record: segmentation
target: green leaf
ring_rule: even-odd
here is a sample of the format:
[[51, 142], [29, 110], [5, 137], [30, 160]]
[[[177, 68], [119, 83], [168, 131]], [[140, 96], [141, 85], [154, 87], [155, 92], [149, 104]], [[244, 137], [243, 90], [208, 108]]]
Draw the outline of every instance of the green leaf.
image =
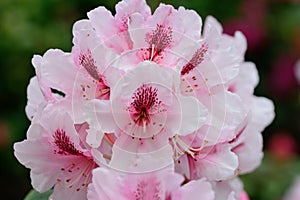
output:
[[48, 191], [43, 193], [40, 193], [35, 190], [31, 190], [27, 195], [24, 200], [48, 200], [49, 196], [51, 195], [53, 191], [51, 190]]

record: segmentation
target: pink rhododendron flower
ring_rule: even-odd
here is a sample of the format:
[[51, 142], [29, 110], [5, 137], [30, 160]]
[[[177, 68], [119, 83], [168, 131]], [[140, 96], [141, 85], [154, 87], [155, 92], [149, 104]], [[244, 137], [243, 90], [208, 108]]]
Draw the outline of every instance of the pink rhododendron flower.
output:
[[51, 106], [42, 112], [44, 113], [37, 123], [33, 123], [30, 127], [27, 134], [27, 140], [14, 144], [15, 155], [19, 161], [31, 170], [30, 173], [33, 187], [40, 192], [44, 192], [50, 189], [54, 186], [54, 191], [50, 198], [55, 199], [71, 198], [80, 200], [85, 199], [88, 185], [91, 181], [92, 176], [91, 171], [98, 166], [93, 160], [93, 159], [89, 150], [83, 144], [79, 135], [80, 133], [76, 132], [73, 122], [70, 116], [62, 110], [56, 111], [51, 111]]
[[234, 36], [224, 35], [222, 25], [210, 15], [205, 21], [202, 30], [202, 19], [195, 11], [162, 4], [152, 13], [145, 0], [122, 0], [116, 6], [115, 16], [104, 7], [98, 7], [88, 13], [87, 18], [76, 22], [73, 27], [73, 46], [71, 52], [66, 52], [56, 49], [50, 49], [43, 56], [35, 55], [32, 60], [36, 75], [31, 80], [28, 87], [26, 113], [31, 122], [26, 139], [15, 144], [14, 148], [17, 159], [26, 167], [30, 169], [33, 188], [40, 192], [55, 188], [49, 199], [122, 199], [126, 200], [137, 199], [191, 200], [195, 199], [239, 200], [243, 193], [243, 186], [237, 175], [250, 172], [259, 166], [263, 156], [261, 131], [274, 119], [274, 107], [271, 101], [263, 97], [257, 97], [252, 94], [259, 80], [255, 64], [243, 61], [246, 48], [246, 39], [241, 32], [235, 32]]
[[[169, 139], [176, 133], [185, 135], [198, 129], [203, 123], [205, 119], [207, 111], [194, 97], [185, 97], [176, 93], [173, 88], [179, 87], [178, 82], [173, 71], [169, 71], [161, 68], [155, 63], [146, 61], [140, 64], [130, 71], [120, 80], [114, 88], [111, 97], [111, 102], [107, 101], [100, 101], [94, 100], [89, 104], [88, 112], [95, 112], [96, 119], [91, 119], [89, 124], [99, 123], [99, 127], [96, 127], [96, 130], [101, 130], [104, 132], [118, 132], [118, 137], [122, 137], [121, 141], [125, 141], [123, 145], [117, 138], [116, 144], [122, 149], [126, 149], [126, 151], [119, 151], [119, 153], [150, 153], [159, 149], [163, 149], [168, 150], [164, 146], [168, 145]], [[128, 139], [132, 143], [136, 143], [136, 149], [132, 145], [128, 149]], [[100, 144], [102, 137], [99, 137], [100, 141], [94, 146], [96, 147]], [[144, 77], [142, 80], [135, 77]], [[108, 120], [110, 120], [106, 123], [100, 123]], [[169, 157], [173, 157], [171, 151]], [[114, 155], [111, 163], [114, 163]], [[93, 135], [88, 137], [96, 138]], [[89, 134], [95, 134], [90, 131]], [[126, 157], [121, 155], [117, 157]], [[94, 139], [93, 143], [97, 142]], [[117, 149], [113, 148], [113, 151]]]

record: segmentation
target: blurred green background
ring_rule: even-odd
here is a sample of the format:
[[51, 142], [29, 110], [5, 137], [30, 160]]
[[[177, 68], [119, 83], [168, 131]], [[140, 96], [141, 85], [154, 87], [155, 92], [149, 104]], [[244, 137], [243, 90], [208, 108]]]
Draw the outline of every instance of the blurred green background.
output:
[[[208, 15], [214, 15], [223, 25], [226, 33], [233, 34], [235, 30], [241, 30], [246, 36], [248, 40], [248, 48], [245, 60], [255, 62], [259, 71], [261, 80], [255, 92], [256, 95], [268, 97], [274, 101], [276, 108], [276, 117], [273, 123], [263, 133], [265, 145], [265, 157], [261, 166], [255, 172], [248, 175], [242, 176], [247, 191], [253, 200], [280, 200], [296, 176], [300, 174], [299, 146], [300, 142], [300, 96], [299, 84], [296, 80], [294, 70], [295, 63], [300, 57], [300, 3], [295, 0], [226, 0], [222, 1], [216, 0], [171, 0], [165, 1], [147, 0], [153, 11], [160, 2], [171, 4], [176, 8], [181, 5], [187, 8], [196, 10], [204, 18]], [[1, 168], [0, 194], [7, 199], [23, 199], [25, 195], [31, 188], [29, 176], [29, 171], [19, 164], [13, 155], [13, 143], [24, 139], [29, 122], [25, 115], [24, 109], [26, 104], [26, 89], [30, 78], [35, 74], [30, 60], [34, 54], [43, 54], [48, 48], [57, 48], [67, 51], [71, 51], [72, 41], [72, 26], [75, 21], [85, 18], [88, 11], [98, 6], [103, 5], [114, 12], [114, 5], [119, 1], [86, 0], [0, 0], [0, 73], [1, 77], [0, 92], [0, 104], [1, 108], [0, 121], [0, 148]]]

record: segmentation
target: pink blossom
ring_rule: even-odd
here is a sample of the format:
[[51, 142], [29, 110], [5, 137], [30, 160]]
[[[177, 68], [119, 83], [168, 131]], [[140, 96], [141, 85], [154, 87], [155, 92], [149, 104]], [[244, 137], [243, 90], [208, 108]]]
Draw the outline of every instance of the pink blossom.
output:
[[102, 6], [95, 9], [89, 12], [88, 16], [92, 24], [100, 38], [105, 42], [107, 46], [111, 48], [118, 53], [120, 53], [126, 50], [129, 50], [133, 48], [133, 42], [130, 36], [129, 32], [128, 27], [133, 15], [137, 15], [141, 16], [141, 20], [144, 21], [152, 14], [145, 0], [125, 0], [120, 2], [116, 6], [116, 15], [112, 16], [111, 12]]
[[[193, 97], [183, 97], [173, 89], [179, 87], [175, 72], [176, 71], [160, 68], [157, 64], [147, 61], [140, 64], [132, 70], [128, 71], [124, 77], [117, 83], [111, 95], [111, 102], [94, 100], [90, 102], [87, 106], [88, 119], [92, 129], [89, 133], [88, 138], [92, 145], [97, 148], [101, 142], [104, 133], [108, 132], [116, 133], [118, 137], [115, 144], [120, 146], [113, 148], [113, 152], [118, 151], [118, 157], [113, 155], [111, 164], [115, 164], [115, 158], [118, 159], [126, 157], [126, 155], [121, 156], [119, 153], [127, 153], [129, 157], [134, 156], [147, 153], [165, 151], [160, 155], [169, 155], [165, 160], [169, 163], [170, 158], [172, 158], [172, 154], [169, 149], [168, 138], [172, 137], [175, 133], [181, 135], [185, 135], [198, 129], [204, 122], [207, 112], [204, 106]], [[95, 142], [95, 134], [99, 134], [98, 130], [102, 130], [102, 135], [98, 136]], [[144, 77], [142, 80], [136, 77]], [[165, 161], [160, 163], [164, 166]], [[123, 165], [126, 170], [130, 169]], [[128, 146], [131, 141], [132, 145]], [[129, 149], [128, 147], [135, 147]]]
[[15, 155], [21, 163], [31, 170], [30, 174], [32, 182], [32, 186], [39, 192], [44, 192], [50, 189], [54, 186], [54, 191], [50, 198], [51, 199], [59, 199], [68, 198], [81, 200], [86, 198], [87, 187], [91, 180], [92, 176], [91, 171], [97, 166], [94, 162], [89, 150], [84, 146], [83, 146], [79, 136], [75, 129], [74, 125], [70, 116], [62, 110], [50, 111], [54, 108], [50, 106], [44, 110], [41, 118], [38, 123], [33, 123], [30, 127], [27, 134], [27, 139], [14, 145]]
[[[48, 50], [43, 57], [39, 56], [36, 56], [32, 59], [36, 69], [37, 77], [41, 90], [45, 97], [43, 98], [51, 98], [51, 90], [54, 89], [62, 93], [65, 100], [65, 106], [76, 123], [83, 123], [85, 120], [82, 109], [85, 102], [91, 99], [101, 99], [108, 100], [110, 96], [110, 84], [118, 79], [118, 74], [120, 73], [116, 68], [112, 67], [107, 68], [109, 64], [116, 56], [113, 52], [110, 51], [102, 44], [100, 39], [96, 37], [92, 28], [88, 22], [84, 21], [80, 21], [75, 24], [73, 29], [74, 35], [74, 42], [75, 44], [71, 53], [66, 53], [60, 50]], [[107, 75], [111, 73], [114, 74], [110, 80]], [[56, 98], [51, 102], [60, 100], [63, 98]], [[107, 52], [104, 54], [100, 52]]]
[[116, 199], [124, 200], [141, 199], [149, 199], [184, 200], [188, 199], [189, 200], [197, 199], [210, 200], [214, 199], [214, 192], [213, 192], [210, 184], [203, 179], [192, 181], [182, 186], [181, 185], [184, 180], [182, 176], [169, 170], [165, 170], [144, 174], [128, 174], [122, 175], [104, 168], [99, 168], [93, 171], [93, 179], [92, 183], [89, 187], [88, 195], [88, 199], [99, 199], [99, 198], [107, 200]]
[[175, 67], [179, 60], [179, 56], [183, 55], [184, 50], [200, 39], [200, 35], [202, 23], [201, 19], [194, 11], [185, 9], [181, 7], [177, 10], [170, 5], [160, 4], [153, 14], [145, 20], [144, 16], [138, 13], [131, 15], [128, 25], [128, 31], [133, 43], [133, 50], [129, 52], [119, 60], [120, 64], [123, 68], [130, 68], [142, 61], [147, 60], [153, 61], [162, 65], [169, 67]]
[[88, 18], [75, 23], [73, 27], [73, 46], [71, 52], [66, 52], [56, 49], [50, 49], [42, 56], [35, 55], [32, 60], [36, 75], [31, 80], [27, 90], [28, 101], [25, 112], [31, 121], [26, 140], [14, 144], [15, 156], [23, 165], [31, 170], [32, 186], [41, 193], [55, 187], [50, 199], [146, 199], [185, 200], [196, 199], [239, 200], [243, 191], [243, 186], [237, 175], [253, 171], [260, 163], [263, 156], [261, 131], [274, 119], [274, 107], [271, 101], [263, 97], [257, 97], [252, 94], [259, 81], [257, 69], [253, 63], [245, 62], [246, 39], [242, 33], [236, 32], [233, 37], [223, 33], [222, 25], [211, 16], [206, 18], [202, 31], [202, 19], [196, 12], [182, 7], [176, 9], [170, 5], [161, 4], [152, 14], [145, 0], [122, 0], [116, 6], [115, 16], [103, 6], [88, 12]]

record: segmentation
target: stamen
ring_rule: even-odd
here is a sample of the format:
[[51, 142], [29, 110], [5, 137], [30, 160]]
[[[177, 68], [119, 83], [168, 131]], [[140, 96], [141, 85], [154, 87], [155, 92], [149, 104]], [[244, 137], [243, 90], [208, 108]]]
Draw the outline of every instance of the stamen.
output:
[[106, 84], [103, 79], [103, 77], [101, 77], [98, 82], [97, 84], [95, 97], [98, 99], [105, 100], [109, 100], [110, 96], [110, 87], [106, 85]]
[[[92, 161], [88, 161], [83, 170], [80, 170], [80, 167], [75, 168], [80, 172], [67, 179], [66, 178], [64, 183], [62, 180], [63, 179], [57, 179], [57, 183], [62, 187], [67, 189], [71, 188], [77, 184], [78, 184], [81, 179], [84, 178], [80, 187], [87, 187], [88, 185], [91, 181], [91, 176], [92, 176], [91, 172], [96, 166], [96, 164]], [[72, 164], [69, 169], [68, 172], [73, 173], [76, 165], [77, 164], [73, 163]], [[79, 188], [75, 189], [78, 191], [81, 189]]]
[[143, 130], [146, 131], [146, 127], [150, 122], [150, 112], [157, 111], [158, 111], [159, 108], [158, 108], [161, 103], [161, 101], [159, 101], [157, 97], [157, 93], [158, 89], [154, 88], [150, 85], [143, 84], [143, 85], [136, 90], [132, 97], [133, 101], [129, 104], [128, 111], [129, 111], [134, 122], [145, 129]]
[[97, 68], [95, 64], [95, 62], [92, 56], [90, 51], [89, 50], [87, 54], [81, 54], [79, 55], [79, 59], [81, 66], [83, 66], [92, 78], [93, 78], [98, 81], [100, 78]]
[[103, 158], [110, 160], [111, 160], [112, 156], [111, 156], [107, 154], [101, 153], [103, 154]]
[[150, 60], [153, 60], [154, 52], [155, 51], [154, 47], [155, 47], [153, 43], [151, 46], [151, 56]]
[[113, 146], [113, 145], [115, 141], [115, 139], [111, 134], [105, 133], [103, 138], [104, 138], [107, 143], [111, 146]]
[[145, 39], [149, 46], [147, 50], [150, 54], [150, 57], [146, 57], [143, 59], [148, 60], [154, 60], [159, 59], [160, 56], [161, 58], [161, 52], [163, 51], [171, 45], [172, 41], [172, 29], [171, 27], [167, 27], [167, 28], [162, 25], [157, 24], [156, 28], [152, 33], [147, 35], [146, 39]]
[[146, 127], [147, 123], [146, 120], [143, 120], [143, 130], [144, 134], [146, 131]]
[[176, 155], [174, 156], [183, 155], [185, 153], [189, 154], [190, 156], [194, 158], [195, 156], [199, 155], [199, 152], [205, 147], [208, 142], [207, 140], [203, 141], [202, 145], [198, 148], [191, 147], [191, 146], [187, 144], [176, 134], [172, 139], [173, 145], [174, 143], [175, 150], [178, 155]]
[[83, 156], [83, 153], [75, 148], [74, 143], [70, 141], [69, 135], [68, 137], [63, 129], [57, 129], [54, 134], [53, 136], [54, 140], [54, 144], [57, 146], [58, 150], [55, 150], [55, 154], [56, 153], [64, 155], [79, 155]]
[[205, 55], [208, 49], [208, 44], [206, 43], [204, 43], [194, 54], [191, 59], [187, 64], [183, 66], [181, 73], [181, 75], [183, 75], [187, 74], [201, 63], [202, 63], [205, 57]]

